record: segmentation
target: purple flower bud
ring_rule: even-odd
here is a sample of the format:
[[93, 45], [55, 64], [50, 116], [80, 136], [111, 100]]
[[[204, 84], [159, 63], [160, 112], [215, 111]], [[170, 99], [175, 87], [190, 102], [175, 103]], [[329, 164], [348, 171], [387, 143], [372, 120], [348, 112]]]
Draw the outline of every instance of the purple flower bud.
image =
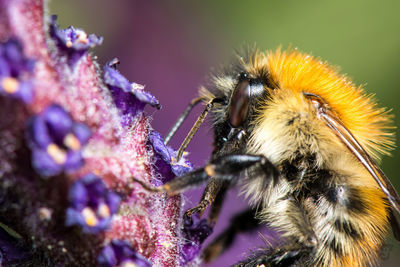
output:
[[32, 74], [34, 67], [34, 61], [25, 57], [21, 43], [15, 39], [10, 39], [4, 43], [0, 43], [0, 95], [10, 96], [21, 100], [28, 104], [33, 98], [33, 93]]
[[66, 226], [78, 225], [82, 227], [83, 232], [88, 233], [98, 233], [108, 228], [111, 222], [112, 215], [116, 213], [118, 209], [120, 201], [120, 197], [108, 189], [105, 184], [100, 178], [93, 174], [89, 174], [74, 183], [70, 188], [69, 195], [70, 206], [67, 210], [66, 217]]
[[148, 92], [144, 91], [144, 87], [136, 83], [130, 83], [119, 71], [115, 69], [115, 59], [108, 64], [104, 68], [104, 81], [107, 85], [111, 92], [115, 103], [120, 112], [122, 117], [121, 122], [122, 125], [126, 126], [130, 125], [132, 121], [136, 114], [143, 111], [146, 104], [148, 104], [159, 109], [161, 107], [159, 102], [153, 95]]
[[32, 152], [32, 162], [33, 166], [38, 173], [44, 176], [51, 176], [56, 175], [63, 171], [71, 171], [80, 168], [83, 164], [83, 159], [81, 153], [83, 147], [86, 143], [90, 136], [90, 131], [88, 127], [81, 123], [74, 122], [67, 112], [60, 105], [51, 105], [45, 109], [42, 113], [32, 118], [28, 123], [29, 139]]
[[104, 38], [98, 36], [94, 34], [87, 35], [82, 29], [76, 29], [72, 26], [65, 29], [60, 29], [56, 22], [58, 16], [54, 15], [51, 18], [50, 31], [50, 35], [55, 41], [57, 46], [61, 51], [65, 53], [68, 58], [68, 62], [70, 66], [73, 66], [89, 49], [101, 44]]
[[184, 217], [184, 227], [182, 231], [183, 237], [185, 241], [182, 248], [181, 257], [181, 263], [183, 266], [188, 262], [192, 260], [199, 254], [201, 249], [201, 245], [204, 241], [213, 231], [212, 227], [207, 224], [207, 219], [200, 219], [198, 215], [194, 215], [192, 218]]
[[[177, 176], [181, 176], [186, 173], [193, 169], [193, 165], [182, 157], [178, 163], [176, 159], [177, 152], [170, 147], [165, 145], [161, 136], [158, 132], [152, 131], [149, 135], [149, 142], [152, 146], [155, 153], [155, 168], [158, 173], [162, 175], [161, 183], [164, 184], [172, 179]], [[158, 186], [162, 184], [154, 184]]]
[[127, 241], [121, 240], [113, 240], [108, 246], [104, 247], [97, 258], [98, 264], [101, 267], [126, 266], [149, 267], [151, 266], [151, 263], [140, 254], [135, 251]]

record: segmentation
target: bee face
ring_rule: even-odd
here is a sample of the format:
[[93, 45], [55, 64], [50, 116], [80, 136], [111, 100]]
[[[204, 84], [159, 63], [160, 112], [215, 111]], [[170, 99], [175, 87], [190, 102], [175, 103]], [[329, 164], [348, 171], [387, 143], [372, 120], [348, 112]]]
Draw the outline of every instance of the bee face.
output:
[[[234, 225], [224, 233], [230, 235], [255, 228], [258, 224], [254, 218], [281, 232], [284, 239], [282, 247], [268, 250], [265, 254], [248, 259], [242, 264], [274, 264], [278, 266], [286, 261], [309, 266], [362, 266], [375, 260], [390, 222], [396, 233], [400, 231], [394, 218], [392, 209], [400, 211], [400, 199], [387, 178], [374, 161], [387, 152], [393, 144], [390, 128], [390, 117], [384, 109], [378, 108], [372, 99], [329, 65], [308, 55], [291, 50], [285, 51], [278, 50], [274, 52], [261, 53], [256, 51], [238, 59], [236, 63], [213, 78], [213, 85], [208, 89], [202, 88], [200, 92], [201, 98], [206, 104], [206, 108], [197, 121], [179, 151], [183, 151], [208, 112], [212, 114], [214, 133], [214, 150], [208, 165], [165, 185], [160, 190], [178, 192], [188, 186], [207, 180], [207, 185], [201, 201], [197, 206], [186, 212], [187, 216], [203, 211], [211, 204], [210, 221], [216, 221], [226, 192], [232, 184], [240, 184], [253, 209], [233, 219]], [[231, 240], [233, 236], [220, 236], [205, 251], [203, 257], [207, 260], [214, 258], [226, 245], [225, 240]], [[178, 122], [187, 115], [186, 110]]]

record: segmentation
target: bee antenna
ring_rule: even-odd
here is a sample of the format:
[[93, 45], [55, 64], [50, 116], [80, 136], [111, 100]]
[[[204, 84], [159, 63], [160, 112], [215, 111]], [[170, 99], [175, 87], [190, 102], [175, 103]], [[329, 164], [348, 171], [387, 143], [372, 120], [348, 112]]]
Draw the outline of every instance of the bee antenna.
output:
[[184, 111], [178, 118], [173, 126], [168, 133], [164, 140], [165, 145], [168, 145], [169, 142], [175, 134], [178, 129], [180, 128], [184, 121], [187, 117], [193, 108], [199, 103], [205, 99], [203, 97], [199, 97], [192, 100]]
[[186, 149], [189, 143], [192, 139], [195, 134], [198, 130], [201, 125], [204, 121], [208, 113], [214, 106], [214, 104], [222, 101], [222, 99], [218, 98], [212, 98], [207, 104], [205, 108], [198, 118], [188, 134], [182, 143], [178, 151], [176, 160], [179, 161], [181, 158], [185, 149]]

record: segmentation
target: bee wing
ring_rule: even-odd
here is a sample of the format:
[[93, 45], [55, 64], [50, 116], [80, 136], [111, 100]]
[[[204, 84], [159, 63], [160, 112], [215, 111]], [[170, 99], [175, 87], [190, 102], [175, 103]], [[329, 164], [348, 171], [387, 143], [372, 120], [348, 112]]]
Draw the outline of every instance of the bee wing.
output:
[[323, 111], [319, 110], [319, 114], [325, 122], [334, 132], [370, 173], [376, 181], [386, 195], [393, 208], [400, 214], [400, 198], [389, 180], [373, 159], [369, 155], [363, 148], [360, 144], [348, 129], [343, 125], [339, 119], [328, 111]]

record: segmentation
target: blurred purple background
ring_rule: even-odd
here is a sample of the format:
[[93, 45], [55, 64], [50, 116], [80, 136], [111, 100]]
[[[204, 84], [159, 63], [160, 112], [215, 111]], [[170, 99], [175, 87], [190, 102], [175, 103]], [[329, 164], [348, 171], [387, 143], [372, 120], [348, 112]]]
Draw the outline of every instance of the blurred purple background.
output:
[[[296, 47], [305, 52], [312, 52], [318, 56], [342, 67], [345, 73], [350, 73], [357, 84], [368, 82], [367, 91], [376, 92], [383, 105], [393, 107], [398, 115], [400, 93], [398, 89], [400, 64], [400, 38], [398, 32], [400, 20], [396, 12], [400, 9], [400, 5], [394, 1], [384, 1], [380, 3], [349, 3], [343, 0], [327, 4], [315, 3], [301, 3], [292, 0], [279, 2], [257, 1], [149, 1], [127, 0], [112, 1], [102, 0], [72, 0], [68, 1], [52, 0], [50, 6], [50, 13], [59, 15], [59, 22], [63, 28], [71, 25], [82, 28], [88, 33], [95, 33], [104, 37], [104, 44], [94, 51], [101, 65], [117, 56], [121, 62], [119, 69], [129, 80], [142, 84], [159, 99], [163, 107], [161, 111], [146, 108], [153, 118], [152, 126], [164, 136], [191, 99], [197, 96], [198, 87], [204, 83], [213, 67], [219, 67], [221, 63], [228, 62], [234, 50], [245, 44], [257, 43], [261, 49], [274, 49], [280, 45]], [[228, 266], [249, 254], [249, 250], [262, 245], [263, 241], [256, 232], [251, 235], [239, 237], [232, 248], [217, 260], [207, 266]], [[207, 124], [202, 127], [188, 147], [189, 159], [198, 166], [202, 166], [208, 159], [211, 151], [212, 139], [211, 125]], [[246, 207], [246, 201], [236, 196], [238, 191], [234, 189], [229, 195], [224, 207], [222, 215], [215, 229], [216, 234], [227, 226], [230, 217], [238, 211]], [[201, 109], [197, 107], [170, 144], [177, 149], [194, 122]], [[400, 159], [397, 151], [394, 158], [384, 158], [384, 168], [389, 176], [398, 186], [396, 162]], [[389, 260], [385, 260], [382, 265], [387, 266], [396, 266], [398, 244], [389, 240], [388, 244], [395, 244]], [[187, 207], [193, 207], [199, 199], [201, 190], [187, 192]], [[216, 237], [215, 232], [208, 241]]]

